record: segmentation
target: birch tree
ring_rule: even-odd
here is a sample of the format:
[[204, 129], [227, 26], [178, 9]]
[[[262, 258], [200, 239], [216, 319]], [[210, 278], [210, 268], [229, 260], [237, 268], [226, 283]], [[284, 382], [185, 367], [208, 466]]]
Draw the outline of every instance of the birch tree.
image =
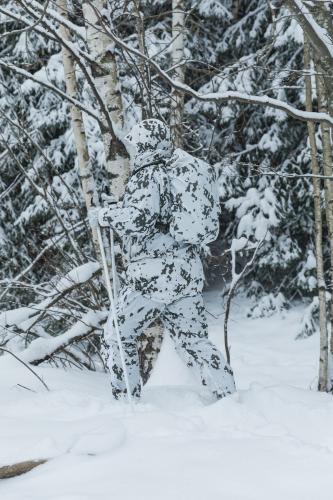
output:
[[[150, 67], [143, 59], [139, 59], [137, 69], [138, 67], [138, 72], [137, 79], [139, 84], [141, 96], [141, 112], [142, 120], [153, 117], [152, 106], [150, 72]], [[145, 19], [143, 6], [141, 0], [133, 0], [134, 7], [137, 20], [136, 24], [136, 28], [138, 40], [138, 44], [140, 52], [147, 55], [145, 27]]]
[[[309, 45], [311, 45], [316, 76], [316, 87], [319, 112], [333, 117], [333, 90], [332, 86], [333, 68], [333, 52], [332, 48], [333, 28], [328, 6], [323, 2], [306, 5], [300, 0], [287, 0], [287, 5], [302, 27], [306, 41], [305, 46], [305, 57], [307, 66], [309, 66]], [[325, 209], [329, 240], [330, 260], [329, 268], [331, 297], [330, 306], [330, 364], [332, 363], [333, 349], [333, 298], [332, 294], [333, 286], [333, 184], [332, 125], [322, 122], [320, 125], [322, 145], [323, 169], [325, 177]], [[315, 183], [320, 182], [314, 178], [314, 196], [316, 224], [317, 273], [318, 281], [320, 324], [320, 352], [319, 389], [323, 391], [332, 388], [332, 374], [328, 374], [328, 340], [324, 325], [324, 290], [323, 274], [320, 250], [321, 231], [319, 225], [318, 191], [319, 187]], [[308, 127], [312, 153], [312, 168], [317, 170], [316, 159], [316, 146], [315, 142], [313, 124], [308, 123]], [[306, 75], [306, 84], [307, 110], [312, 112], [311, 97], [311, 82], [310, 77]]]
[[[328, 229], [330, 256], [330, 289], [332, 295], [333, 283], [333, 180], [325, 179], [325, 197], [326, 217]], [[321, 131], [323, 162], [323, 169], [325, 176], [331, 177], [333, 174], [333, 159], [332, 154], [331, 131], [330, 127], [320, 124]], [[325, 87], [322, 75], [317, 74], [316, 79], [318, 106], [319, 110], [323, 112], [328, 112], [328, 107], [327, 95], [325, 92]], [[331, 332], [331, 337], [330, 350], [332, 356], [333, 348], [333, 334], [332, 336], [333, 328], [333, 301], [331, 296], [330, 316]], [[316, 64], [317, 71], [321, 72], [323, 70]]]
[[[173, 71], [173, 77], [176, 82], [180, 84], [184, 84], [185, 76], [184, 45], [185, 43], [185, 0], [172, 0], [172, 35], [171, 56]], [[184, 94], [174, 87], [172, 87], [171, 96], [171, 108], [170, 123], [172, 136], [175, 147], [181, 148], [183, 145], [183, 118]]]
[[[85, 133], [82, 112], [78, 107], [73, 104], [70, 107], [73, 132], [76, 146], [78, 161], [79, 173], [87, 211], [93, 206], [99, 206], [99, 201], [95, 186], [95, 182], [92, 174], [86, 135]], [[79, 94], [75, 71], [75, 62], [72, 54], [63, 44], [62, 51], [66, 89], [67, 94], [74, 99]], [[58, 5], [59, 13], [66, 19], [68, 19], [68, 11], [67, 0], [58, 0]], [[60, 36], [65, 40], [71, 42], [71, 35], [69, 29], [64, 25], [60, 23], [59, 30]], [[98, 260], [101, 261], [98, 244], [98, 239], [96, 229], [92, 227], [92, 234], [95, 250], [98, 256]]]
[[[319, 309], [320, 352], [319, 361], [319, 374], [318, 387], [319, 391], [326, 391], [328, 380], [328, 336], [327, 323], [326, 300], [326, 287], [324, 273], [323, 244], [322, 242], [323, 234], [323, 226], [321, 204], [321, 180], [317, 177], [320, 173], [316, 141], [315, 126], [312, 122], [308, 122], [308, 130], [311, 153], [311, 162], [312, 172], [314, 176], [312, 180], [313, 184], [314, 211], [315, 225], [316, 270], [317, 274]], [[306, 72], [305, 77], [306, 99], [306, 110], [312, 113], [312, 100], [311, 65], [310, 48], [309, 43], [305, 36], [304, 53], [304, 64]]]
[[114, 131], [113, 136], [110, 130], [110, 122], [108, 123], [104, 115], [102, 119], [103, 124], [101, 130], [103, 141], [105, 156], [107, 170], [110, 176], [110, 186], [112, 194], [119, 199], [123, 195], [129, 173], [129, 162], [128, 155], [120, 139], [123, 128], [123, 113], [120, 89], [118, 78], [114, 44], [104, 32], [103, 25], [109, 23], [107, 2], [103, 0], [94, 0], [90, 2], [84, 0], [82, 4], [86, 26], [86, 40], [93, 63], [91, 67], [92, 74], [97, 88], [102, 98], [111, 121], [111, 126]]
[[[83, 2], [83, 10], [85, 19], [87, 35], [87, 43], [91, 57], [95, 62], [91, 68], [96, 86], [104, 101], [111, 118], [113, 128], [120, 137], [123, 133], [124, 119], [123, 110], [114, 44], [107, 35], [105, 31], [111, 28], [110, 24], [111, 20], [108, 16], [108, 6], [106, 1], [100, 0], [95, 0], [91, 2]], [[125, 153], [122, 143], [110, 135], [107, 124], [104, 119], [104, 127], [102, 127], [102, 133], [107, 169], [110, 174], [110, 192], [119, 199], [124, 193], [127, 180], [130, 174], [128, 157]], [[139, 341], [140, 365], [143, 381], [146, 382], [153, 367], [162, 343], [163, 329], [161, 323], [157, 322], [154, 326], [149, 327]], [[143, 19], [139, 17], [138, 23], [140, 27], [139, 38], [140, 47], [144, 50], [144, 40]], [[143, 109], [147, 110], [148, 100], [147, 90], [143, 91]], [[143, 78], [143, 89], [146, 89], [147, 82], [144, 77], [146, 73], [144, 64], [142, 68]], [[138, 15], [140, 16], [141, 12], [140, 5], [137, 5]]]
[[[249, 286], [250, 293], [261, 294], [280, 289], [290, 299], [296, 294], [308, 297], [312, 290], [309, 285], [313, 270], [301, 272], [312, 249], [312, 198], [308, 196], [311, 174], [302, 170], [308, 168], [305, 123], [324, 123], [331, 127], [333, 119], [329, 113], [305, 110], [300, 73], [303, 69], [301, 39], [293, 35], [286, 9], [276, 10], [278, 45], [268, 40], [271, 24], [267, 0], [217, 2], [212, 0], [192, 4], [196, 15], [186, 14], [186, 52], [188, 68], [183, 79], [175, 71], [184, 67], [184, 53], [174, 65], [170, 40], [180, 40], [176, 33], [172, 34], [172, 14], [170, 4], [161, 4], [159, 0], [136, 2], [146, 15], [137, 22], [126, 14], [112, 20], [109, 16], [115, 3], [85, 1], [88, 11], [85, 20], [88, 40], [72, 15], [67, 19], [54, 9], [54, 4], [29, 0], [1, 1], [0, 11], [5, 18], [15, 21], [16, 25], [2, 24], [0, 30], [10, 31], [0, 41], [1, 50], [0, 65], [5, 77], [5, 87], [0, 87], [2, 104], [11, 103], [11, 110], [6, 107], [7, 116], [15, 107], [21, 115], [34, 116], [28, 123], [30, 133], [42, 147], [52, 141], [52, 162], [68, 165], [67, 153], [71, 135], [67, 133], [69, 103], [90, 116], [87, 122], [98, 121], [103, 136], [112, 192], [119, 196], [126, 182], [125, 168], [120, 164], [126, 156], [121, 144], [123, 131], [124, 101], [130, 120], [137, 119], [138, 113], [128, 113], [129, 104], [136, 91], [135, 79], [127, 76], [136, 73], [143, 89], [153, 89], [150, 106], [163, 117], [172, 119], [170, 96], [186, 96], [186, 113], [194, 136], [184, 138], [183, 147], [203, 156], [212, 148], [210, 157], [220, 173], [225, 215], [221, 223], [223, 237], [217, 245], [228, 245], [238, 231], [245, 231], [250, 239], [255, 242], [261, 225], [266, 224], [271, 237], [260, 254], [254, 271], [257, 288]], [[45, 221], [41, 207], [36, 200], [32, 203], [26, 192], [17, 188], [21, 182], [12, 157], [10, 163], [7, 159], [0, 179], [1, 201], [8, 199], [17, 212], [22, 212], [15, 198], [23, 193], [29, 211], [33, 214], [39, 210], [41, 220], [38, 238], [33, 238], [17, 225], [15, 230], [23, 242], [25, 237], [34, 247], [34, 252], [22, 251], [22, 258], [16, 260], [11, 251], [16, 245], [13, 220], [4, 202], [0, 207], [1, 223], [8, 241], [1, 276], [27, 276], [38, 267], [38, 272], [30, 274], [36, 280], [53, 280], [38, 263], [48, 256], [47, 249], [55, 242], [63, 242], [61, 233], [51, 240], [47, 239], [55, 226]], [[60, 68], [58, 43], [66, 48], [77, 67], [79, 86], [89, 87], [95, 100], [93, 106], [85, 93], [70, 94], [63, 84]], [[34, 160], [34, 148], [25, 148], [22, 140], [14, 150], [14, 155], [22, 155], [25, 170]], [[24, 30], [27, 34], [27, 50], [32, 47], [33, 61], [20, 55], [24, 42], [14, 42]], [[74, 38], [69, 42], [59, 35], [59, 24], [67, 28]], [[85, 232], [80, 242], [90, 260], [89, 236]], [[66, 137], [57, 142], [53, 140], [56, 133], [52, 118], [56, 114], [56, 125]], [[91, 144], [99, 144], [100, 137], [96, 126]], [[68, 263], [61, 247], [57, 256], [59, 262]], [[94, 168], [101, 169], [100, 160], [92, 156]], [[233, 170], [229, 177], [224, 167], [225, 159]], [[63, 323], [55, 327], [56, 334], [65, 330]], [[1, 126], [8, 132], [8, 121], [1, 119]], [[50, 166], [48, 175], [52, 184], [55, 175]], [[18, 291], [13, 297], [20, 304], [20, 296]], [[74, 153], [70, 152], [70, 162], [74, 163]], [[17, 102], [19, 94], [23, 96], [22, 104]], [[87, 53], [83, 41], [90, 45]], [[52, 46], [52, 51], [44, 49], [48, 44]], [[128, 6], [133, 1], [118, 4]], [[79, 304], [85, 303], [81, 295]], [[174, 125], [183, 123], [181, 118]]]
[[[325, 179], [325, 193], [326, 215], [329, 239], [330, 257], [330, 290], [331, 294], [330, 307], [330, 365], [332, 365], [333, 351], [333, 182], [332, 178], [333, 174], [332, 134], [332, 128], [323, 122], [320, 126], [322, 143], [323, 165], [324, 174], [332, 179]], [[332, 86], [333, 70], [332, 66], [328, 62], [330, 57], [319, 57], [319, 54], [315, 60], [317, 94], [318, 104], [318, 111], [333, 115], [333, 90]], [[331, 25], [326, 6], [325, 4], [315, 5], [313, 12], [316, 20], [321, 28], [327, 32], [331, 38], [333, 36], [332, 25]], [[333, 385], [333, 374], [329, 373], [330, 380], [327, 387], [332, 389]]]

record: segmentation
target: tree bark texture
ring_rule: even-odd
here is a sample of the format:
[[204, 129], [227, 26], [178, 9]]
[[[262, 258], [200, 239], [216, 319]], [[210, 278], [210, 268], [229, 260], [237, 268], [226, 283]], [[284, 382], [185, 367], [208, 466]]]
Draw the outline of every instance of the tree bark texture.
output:
[[[333, 117], [333, 87], [332, 83], [333, 75], [333, 70], [331, 67], [327, 68], [325, 59], [318, 58], [315, 64], [315, 68], [317, 73], [316, 78], [318, 105], [319, 111], [323, 111]], [[333, 180], [325, 180], [326, 213], [329, 237], [330, 251], [330, 284], [329, 288], [331, 293], [330, 320], [330, 337], [329, 370], [332, 370], [333, 362]], [[324, 175], [333, 176], [332, 134], [332, 127], [325, 123], [321, 123]], [[331, 38], [333, 37], [333, 30], [332, 23], [325, 4], [321, 3], [315, 3], [313, 9], [313, 13], [318, 24], [324, 28], [329, 33]], [[329, 374], [330, 382], [329, 380], [330, 390], [333, 386], [333, 372]]]
[[7, 479], [15, 477], [23, 474], [42, 464], [46, 463], [48, 459], [41, 459], [37, 460], [30, 460], [21, 462], [6, 466], [0, 467], [0, 479]]
[[[321, 194], [321, 182], [318, 177], [313, 177], [314, 217], [315, 215], [315, 239], [316, 261], [316, 268], [318, 288], [319, 312], [320, 344], [318, 391], [327, 391], [328, 377], [328, 337], [327, 322], [326, 299], [326, 288], [324, 274], [323, 250], [322, 241], [323, 233], [322, 229]], [[311, 66], [310, 45], [305, 36], [304, 53], [304, 62], [305, 70], [308, 72], [305, 77], [306, 103], [306, 110], [312, 112], [312, 88], [310, 72]], [[312, 175], [317, 176], [320, 174], [315, 134], [315, 126], [313, 122], [308, 122], [308, 128], [309, 140], [311, 151], [311, 163]]]
[[[332, 294], [333, 288], [333, 181], [326, 179], [325, 182], [325, 194], [326, 216], [328, 229], [330, 250], [330, 284], [329, 288]], [[325, 176], [333, 176], [332, 161], [331, 131], [330, 127], [322, 123], [321, 126], [322, 144], [323, 154], [323, 167]], [[318, 109], [323, 112], [327, 112], [328, 108], [327, 100], [325, 94], [325, 87], [323, 78], [319, 73], [316, 78], [317, 84]], [[333, 300], [331, 299], [330, 317], [331, 331], [331, 355], [333, 351]], [[320, 74], [321, 68], [317, 68], [317, 69]]]
[[[285, 0], [285, 3], [290, 11], [296, 18], [298, 22], [307, 36], [309, 42], [314, 52], [314, 58], [321, 61], [321, 65], [326, 70], [330, 69], [333, 70], [333, 55], [332, 51], [328, 50], [328, 44], [333, 42], [328, 40], [324, 40], [320, 34], [316, 30], [311, 22], [311, 18], [306, 12], [314, 13], [314, 20], [322, 27], [324, 27], [322, 23], [327, 21], [330, 17], [328, 12], [324, 3], [314, 2], [314, 9], [304, 5], [300, 8], [299, 3], [294, 0]], [[318, 19], [320, 15], [321, 19]]]
[[[94, 0], [90, 2], [84, 1], [82, 5], [86, 24], [86, 36], [88, 48], [91, 56], [95, 62], [91, 67], [92, 72], [96, 86], [103, 100], [111, 118], [113, 127], [116, 133], [120, 134], [123, 127], [123, 113], [122, 102], [115, 55], [115, 47], [109, 37], [105, 34], [103, 24], [108, 24], [107, 15], [107, 2], [103, 0]], [[101, 132], [104, 146], [107, 171], [110, 177], [110, 189], [113, 195], [120, 199], [123, 194], [129, 174], [129, 163], [128, 156], [121, 142], [112, 136], [111, 132], [105, 117], [101, 118], [103, 123]]]
[[[184, 83], [185, 76], [184, 55], [185, 33], [185, 0], [172, 0], [172, 44], [171, 51], [172, 55], [173, 79], [179, 83]], [[172, 136], [175, 147], [182, 147], [183, 143], [183, 120], [184, 94], [180, 92], [176, 89], [172, 87], [171, 96], [171, 109], [170, 124]]]
[[[142, 119], [152, 118], [152, 114], [151, 99], [150, 95], [151, 91], [150, 78], [150, 68], [143, 58], [139, 58], [138, 63], [138, 76], [141, 95], [141, 113]], [[137, 18], [137, 27], [138, 43], [140, 52], [147, 55], [146, 41], [145, 36], [145, 31], [144, 14], [141, 0], [136, 0], [135, 2]]]
[[[74, 137], [78, 158], [79, 175], [81, 180], [82, 189], [87, 210], [94, 206], [99, 206], [99, 202], [91, 169], [91, 166], [83, 120], [82, 111], [72, 104], [71, 107], [71, 118]], [[67, 94], [74, 98], [78, 95], [78, 89], [75, 72], [75, 64], [71, 53], [62, 45], [62, 52], [66, 89]], [[58, 6], [59, 12], [66, 20], [68, 16], [68, 11], [67, 0], [58, 0]], [[62, 38], [67, 41], [71, 41], [71, 34], [65, 25], [59, 25], [59, 32]], [[98, 241], [96, 229], [92, 228], [93, 243], [99, 260], [101, 262], [98, 248]]]
[[[114, 129], [121, 133], [124, 123], [122, 102], [115, 55], [115, 46], [110, 37], [105, 34], [103, 22], [107, 22], [103, 16], [107, 8], [107, 2], [100, 0], [94, 0], [90, 2], [83, 2], [83, 10], [86, 24], [87, 42], [90, 54], [96, 62], [96, 66], [92, 68], [95, 83], [102, 98], [110, 114]], [[122, 197], [130, 173], [129, 160], [122, 152], [117, 143], [112, 139], [104, 118], [104, 125], [102, 133], [108, 174], [110, 174], [110, 187], [112, 194], [118, 198]], [[153, 367], [162, 343], [163, 331], [162, 325], [158, 322], [147, 329], [138, 344], [141, 362], [140, 369], [143, 381], [147, 381]]]

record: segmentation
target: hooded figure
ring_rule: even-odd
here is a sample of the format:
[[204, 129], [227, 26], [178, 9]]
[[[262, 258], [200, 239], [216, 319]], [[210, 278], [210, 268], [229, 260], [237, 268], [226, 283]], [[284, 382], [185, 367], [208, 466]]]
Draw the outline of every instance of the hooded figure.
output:
[[[126, 268], [123, 286], [120, 291], [117, 306], [118, 321], [132, 395], [139, 398], [141, 391], [141, 383], [136, 339], [159, 316], [175, 344], [176, 351], [201, 382], [217, 399], [235, 391], [232, 371], [217, 348], [208, 340], [207, 325], [202, 297], [203, 279], [203, 270], [197, 245], [175, 241], [168, 231], [170, 212], [169, 181], [165, 167], [166, 163], [171, 157], [173, 150], [168, 127], [159, 120], [147, 119], [135, 126], [125, 139], [130, 153], [132, 174], [126, 188], [123, 201], [100, 210], [98, 216], [100, 225], [112, 227], [122, 239]], [[108, 361], [111, 377], [113, 395], [118, 399], [126, 394], [126, 390], [118, 347], [110, 318], [105, 333], [105, 339], [110, 348]]]

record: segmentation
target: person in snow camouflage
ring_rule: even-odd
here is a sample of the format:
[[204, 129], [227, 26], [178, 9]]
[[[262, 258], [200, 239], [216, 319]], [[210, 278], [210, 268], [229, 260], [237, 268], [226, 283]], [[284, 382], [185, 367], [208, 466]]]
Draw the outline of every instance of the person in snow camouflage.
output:
[[[169, 181], [165, 167], [173, 152], [169, 129], [160, 120], [151, 119], [143, 121], [134, 127], [126, 139], [131, 158], [132, 174], [127, 185], [123, 201], [98, 210], [98, 221], [101, 226], [111, 226], [122, 239], [125, 259], [127, 263], [124, 282], [126, 285], [121, 287], [117, 304], [117, 316], [132, 397], [139, 398], [141, 393], [141, 385], [138, 354], [136, 340], [158, 316], [170, 334], [179, 355], [207, 389], [218, 399], [235, 391], [235, 387], [232, 371], [219, 350], [209, 341], [205, 313], [202, 296], [203, 280], [203, 272], [198, 245], [178, 242], [172, 237], [168, 230], [170, 215], [170, 192]], [[110, 315], [105, 332], [105, 340], [110, 349], [108, 364], [111, 374], [112, 391], [115, 398], [119, 399], [126, 395], [126, 389], [117, 341]]]

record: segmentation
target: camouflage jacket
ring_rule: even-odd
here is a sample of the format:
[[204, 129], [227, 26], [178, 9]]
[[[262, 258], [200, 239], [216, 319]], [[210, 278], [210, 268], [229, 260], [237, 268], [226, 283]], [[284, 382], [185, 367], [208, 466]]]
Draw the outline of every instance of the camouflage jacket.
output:
[[170, 302], [189, 295], [195, 295], [201, 292], [203, 284], [203, 272], [197, 246], [176, 242], [168, 231], [170, 209], [168, 191], [168, 179], [163, 163], [159, 165], [146, 166], [133, 174], [127, 185], [123, 201], [119, 203], [101, 211], [100, 221], [103, 225], [110, 224], [123, 241], [123, 252], [127, 262], [126, 280], [134, 289], [155, 300], [163, 302]]
[[168, 230], [170, 215], [170, 196], [169, 181], [165, 168], [165, 161], [172, 155], [172, 149], [167, 128], [157, 120], [146, 120], [135, 127], [128, 139], [133, 149], [132, 156], [132, 165], [133, 173], [126, 187], [123, 201], [106, 209], [102, 209], [100, 213], [100, 225], [110, 225], [122, 239], [124, 255], [127, 261], [126, 280], [130, 287], [134, 289], [156, 301], [168, 303], [186, 296], [192, 296], [201, 292], [203, 285], [203, 271], [198, 246], [176, 241], [170, 234]]

